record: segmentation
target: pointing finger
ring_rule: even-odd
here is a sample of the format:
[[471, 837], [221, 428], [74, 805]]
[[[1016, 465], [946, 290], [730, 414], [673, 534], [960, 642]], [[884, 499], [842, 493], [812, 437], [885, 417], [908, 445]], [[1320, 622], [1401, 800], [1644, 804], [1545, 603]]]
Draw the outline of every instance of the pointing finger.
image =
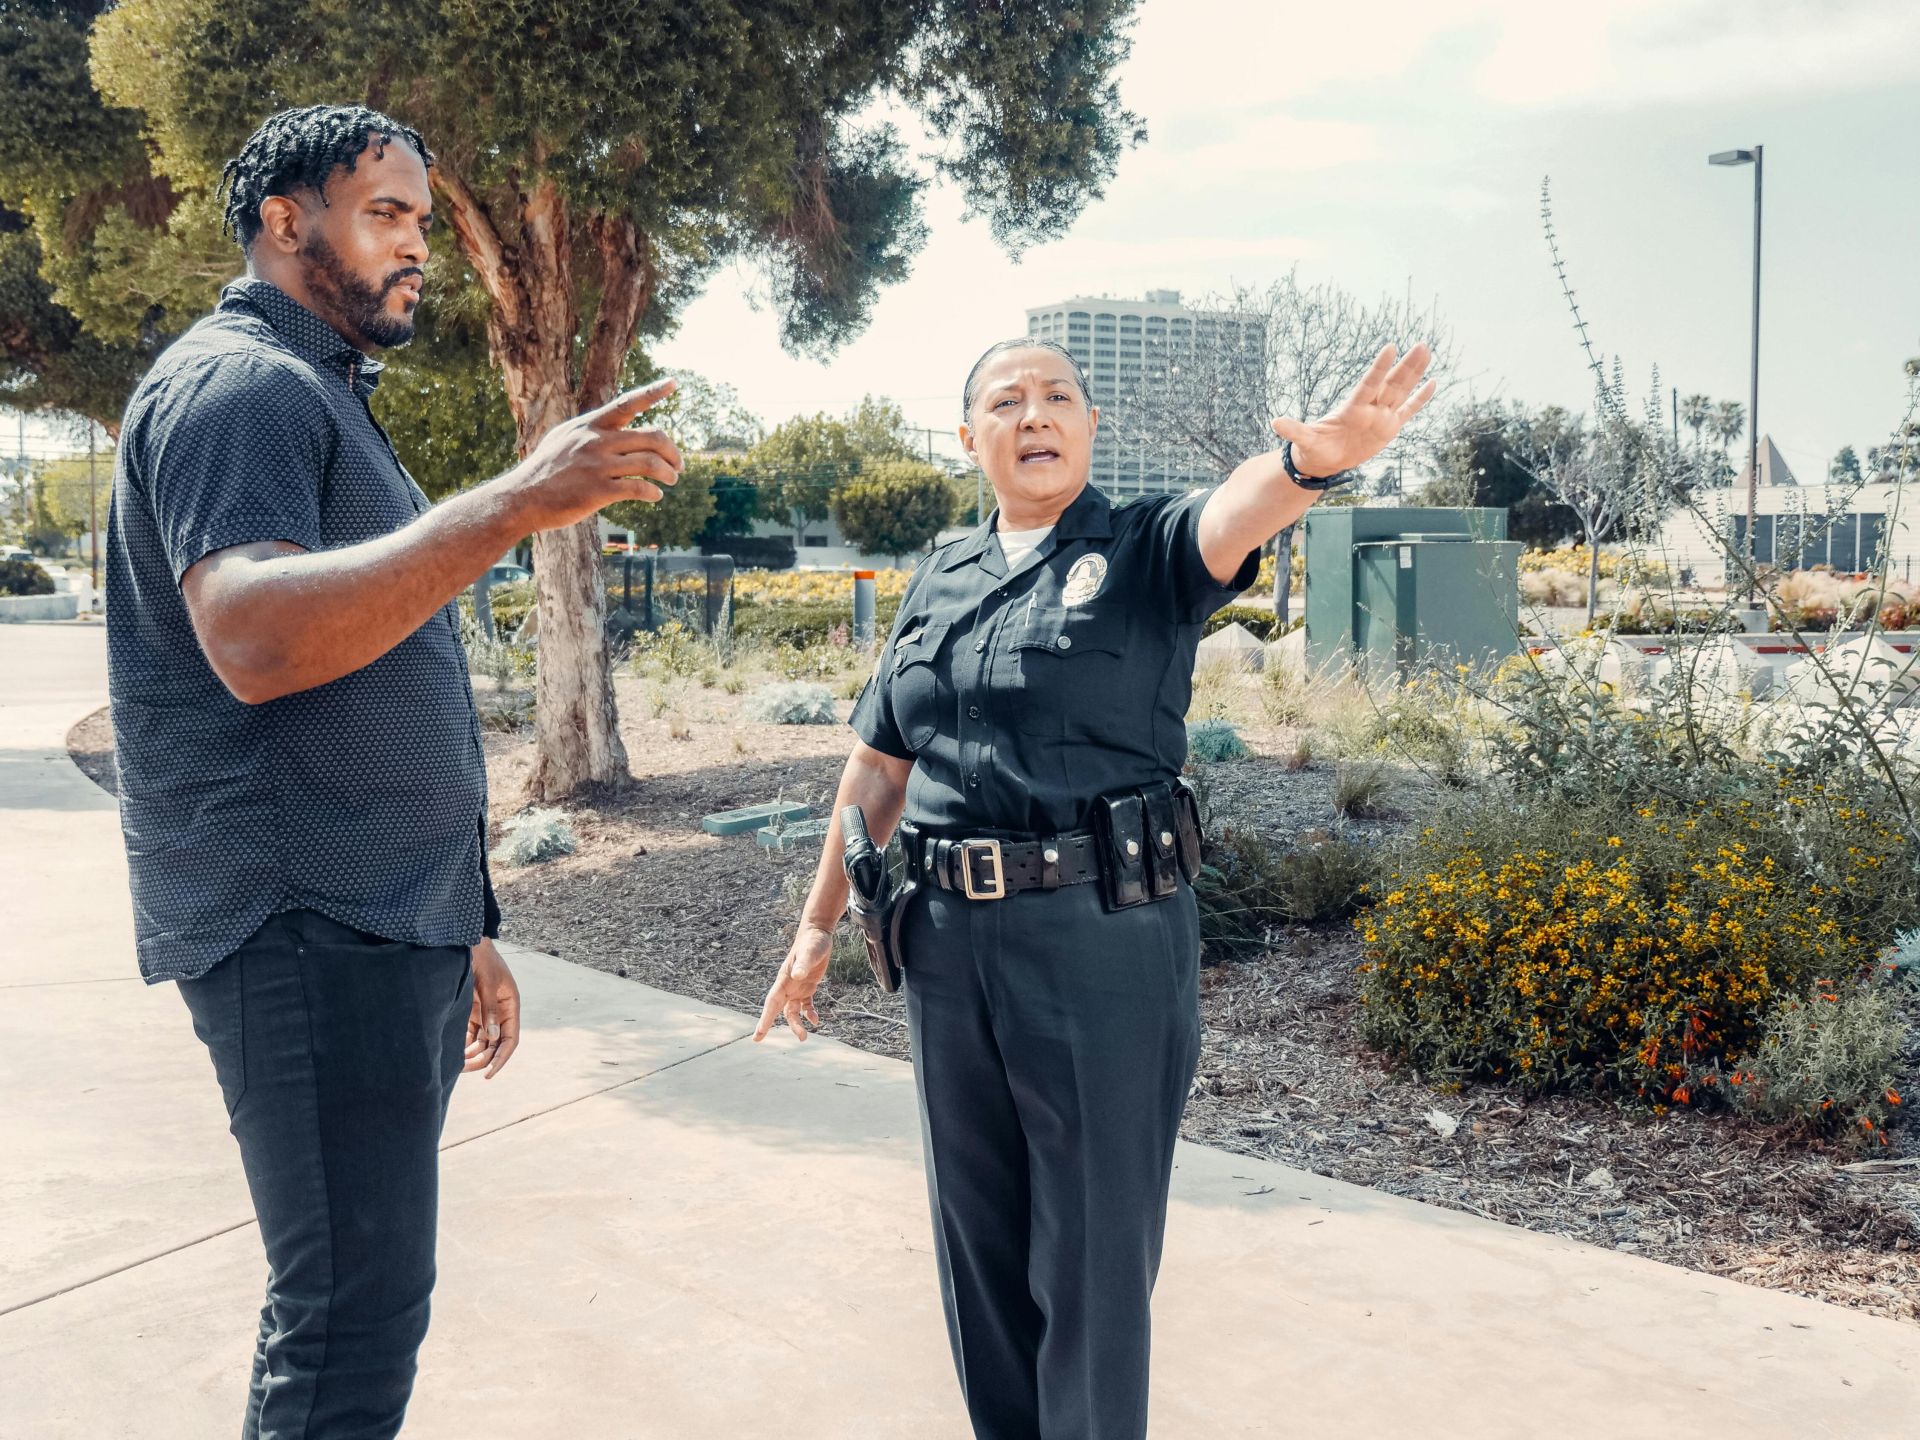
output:
[[619, 395], [592, 413], [592, 423], [603, 428], [622, 428], [639, 415], [662, 401], [674, 392], [678, 382], [668, 377]]

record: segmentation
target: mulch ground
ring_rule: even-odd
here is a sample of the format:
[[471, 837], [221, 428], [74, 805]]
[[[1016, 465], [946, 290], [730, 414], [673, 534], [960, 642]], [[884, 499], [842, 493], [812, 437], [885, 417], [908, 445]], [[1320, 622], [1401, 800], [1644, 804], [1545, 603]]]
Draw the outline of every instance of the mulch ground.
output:
[[[1677, 1110], [1662, 1116], [1584, 1096], [1524, 1097], [1494, 1086], [1441, 1087], [1402, 1072], [1358, 1041], [1357, 937], [1346, 926], [1290, 928], [1257, 961], [1211, 965], [1202, 972], [1203, 1051], [1183, 1130], [1185, 1138], [1495, 1220], [1920, 1324], [1920, 1136], [1906, 1123], [1871, 1160], [1738, 1119]], [[745, 837], [718, 839], [699, 832], [701, 815], [773, 799], [798, 800], [825, 814], [850, 743], [845, 727], [764, 725], [740, 718], [741, 697], [685, 679], [616, 681], [634, 785], [568, 811], [579, 849], [547, 864], [495, 872], [509, 939], [624, 977], [755, 1015], [783, 955], [818, 848], [772, 853]], [[1253, 760], [1208, 767], [1214, 807], [1281, 839], [1333, 824], [1331, 765], [1291, 771], [1278, 759], [1294, 749], [1288, 730], [1250, 727]], [[853, 1046], [909, 1059], [903, 1002], [869, 984], [828, 980], [818, 998], [823, 1032]], [[486, 737], [496, 826], [518, 810], [532, 746], [524, 731], [494, 730]], [[78, 725], [68, 740], [83, 770], [111, 779], [111, 743], [96, 715]], [[1899, 1088], [1920, 1094], [1920, 1000]], [[1421, 778], [1404, 774], [1397, 792], [1403, 808], [1416, 808]]]

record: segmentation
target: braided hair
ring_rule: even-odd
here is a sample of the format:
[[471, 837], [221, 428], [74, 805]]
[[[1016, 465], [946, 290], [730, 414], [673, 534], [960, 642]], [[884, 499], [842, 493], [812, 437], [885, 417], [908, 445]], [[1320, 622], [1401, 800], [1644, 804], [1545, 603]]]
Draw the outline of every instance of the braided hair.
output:
[[435, 161], [418, 132], [383, 114], [361, 106], [317, 105], [277, 112], [261, 124], [223, 171], [219, 189], [225, 193], [224, 230], [249, 252], [262, 227], [260, 204], [268, 196], [287, 196], [305, 188], [314, 192], [325, 206], [325, 184], [338, 167], [354, 172], [360, 155], [371, 142], [378, 157], [397, 139], [408, 144], [428, 167]]
[[993, 356], [1010, 350], [1039, 349], [1058, 354], [1066, 360], [1081, 390], [1084, 404], [1091, 408], [1092, 394], [1085, 371], [1077, 358], [1067, 349], [1054, 341], [1024, 336], [999, 341], [988, 348], [976, 361], [968, 373], [962, 395], [963, 418], [970, 422], [975, 383], [981, 369]]

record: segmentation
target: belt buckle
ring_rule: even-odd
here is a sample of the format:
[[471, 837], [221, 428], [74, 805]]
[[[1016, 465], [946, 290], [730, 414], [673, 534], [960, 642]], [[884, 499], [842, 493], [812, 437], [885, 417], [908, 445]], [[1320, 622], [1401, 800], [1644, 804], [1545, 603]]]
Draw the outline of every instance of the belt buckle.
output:
[[[1002, 847], [1000, 840], [968, 840], [961, 842], [961, 865], [962, 893], [970, 900], [1003, 900], [1007, 893], [1005, 881]], [[984, 856], [991, 864], [991, 889], [976, 888], [974, 863], [977, 856]]]

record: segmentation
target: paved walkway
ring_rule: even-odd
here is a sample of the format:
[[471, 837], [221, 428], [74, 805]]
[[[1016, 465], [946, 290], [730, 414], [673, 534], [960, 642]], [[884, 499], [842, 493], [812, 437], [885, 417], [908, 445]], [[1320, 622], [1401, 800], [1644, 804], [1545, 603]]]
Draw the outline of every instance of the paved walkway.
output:
[[[518, 950], [531, 1032], [501, 1078], [460, 1085], [446, 1141], [440, 1287], [408, 1433], [410, 1440], [632, 1440], [729, 1435], [965, 1440], [938, 1310], [909, 1068], [825, 1041], [751, 1046], [748, 1017]], [[1182, 1145], [1157, 1313], [1155, 1437], [1610, 1437], [1638, 1432], [1861, 1440], [1920, 1434], [1920, 1337], [1908, 1326], [1463, 1216], [1218, 1151]], [[0, 1358], [0, 1440], [204, 1440], [233, 1433], [265, 1267], [211, 1071], [174, 992], [133, 979], [128, 905], [113, 806], [63, 756], [64, 729], [103, 698], [103, 639], [97, 628], [0, 626]]]

